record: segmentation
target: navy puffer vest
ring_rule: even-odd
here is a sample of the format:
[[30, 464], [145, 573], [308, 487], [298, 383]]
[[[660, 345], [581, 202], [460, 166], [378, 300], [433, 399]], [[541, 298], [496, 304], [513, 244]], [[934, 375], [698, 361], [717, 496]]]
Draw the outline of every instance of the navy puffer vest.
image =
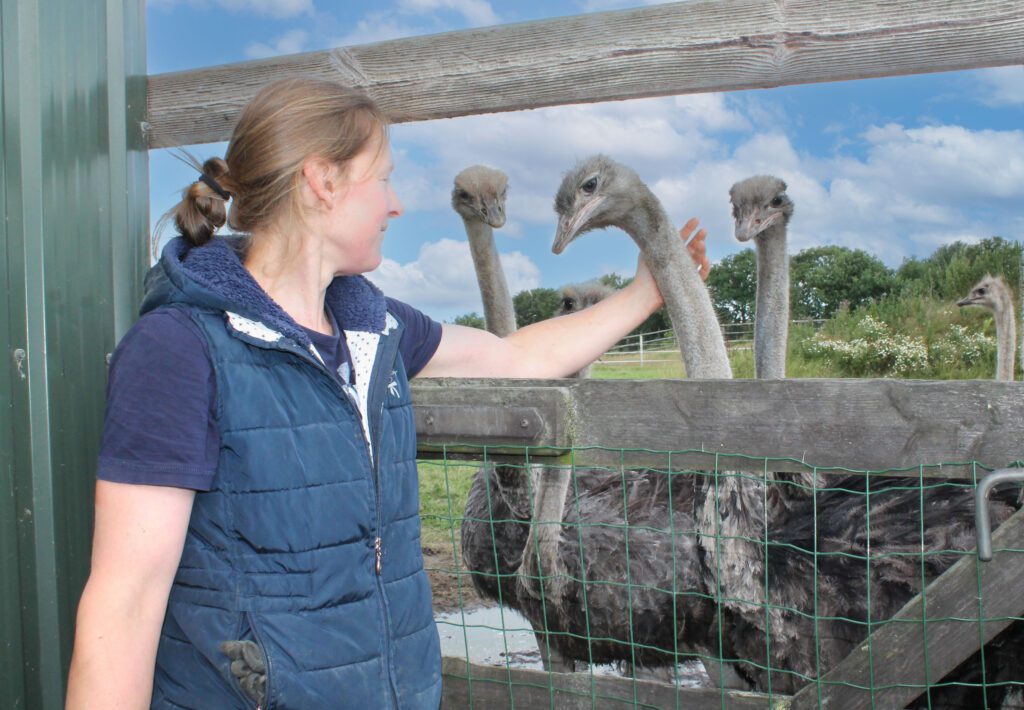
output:
[[[175, 239], [148, 278], [144, 311], [159, 307], [185, 307], [208, 341], [216, 381], [220, 455], [213, 489], [196, 495], [181, 562], [173, 586], [158, 651], [153, 701], [154, 708], [254, 708], [257, 704], [243, 692], [220, 645], [226, 641], [255, 641], [266, 663], [266, 698], [262, 710], [330, 708], [437, 708], [440, 697], [440, 652], [421, 552], [414, 428], [408, 383], [398, 349], [402, 326], [385, 308], [383, 296], [362, 277], [337, 278], [328, 291], [328, 304], [344, 331], [377, 341], [375, 357], [355, 368], [365, 384], [366, 417], [321, 363], [303, 331], [257, 287], [230, 246], [220, 240], [193, 250]], [[369, 424], [371, 447], [364, 434], [364, 421]]]

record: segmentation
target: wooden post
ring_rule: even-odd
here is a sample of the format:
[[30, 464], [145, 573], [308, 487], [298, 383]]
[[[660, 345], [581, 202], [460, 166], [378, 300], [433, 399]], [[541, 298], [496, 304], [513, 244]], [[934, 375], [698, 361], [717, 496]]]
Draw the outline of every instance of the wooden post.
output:
[[1002, 524], [992, 538], [998, 552], [992, 562], [981, 564], [973, 554], [966, 555], [935, 580], [867, 640], [816, 683], [810, 684], [793, 696], [792, 708], [834, 708], [838, 710], [857, 710], [861, 708], [901, 708], [921, 694], [929, 683], [936, 683], [1010, 624], [1012, 616], [1019, 616], [1024, 609], [1024, 597], [1019, 590], [1024, 575], [1024, 554], [1006, 548], [1019, 548], [1024, 537], [1024, 510], [1019, 510]]

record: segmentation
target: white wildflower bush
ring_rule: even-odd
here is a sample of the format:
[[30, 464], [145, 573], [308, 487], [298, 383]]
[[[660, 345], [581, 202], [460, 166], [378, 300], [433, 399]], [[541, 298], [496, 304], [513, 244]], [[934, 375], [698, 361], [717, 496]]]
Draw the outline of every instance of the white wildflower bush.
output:
[[805, 342], [804, 349], [806, 355], [828, 360], [849, 374], [855, 376], [893, 376], [904, 377], [927, 372], [929, 368], [929, 350], [923, 338], [893, 333], [885, 323], [869, 315], [864, 315], [855, 326], [855, 338], [848, 340], [833, 338], [819, 332], [812, 338]]
[[997, 347], [996, 339], [981, 332], [969, 331], [965, 326], [953, 324], [946, 335], [933, 343], [930, 349], [930, 359], [933, 366], [958, 367], [970, 367], [980, 363], [987, 363], [993, 361]]

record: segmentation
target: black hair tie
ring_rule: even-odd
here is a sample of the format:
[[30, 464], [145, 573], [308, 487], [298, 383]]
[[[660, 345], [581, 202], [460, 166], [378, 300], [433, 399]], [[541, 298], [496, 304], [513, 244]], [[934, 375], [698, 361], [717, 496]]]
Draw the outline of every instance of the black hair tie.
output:
[[199, 175], [199, 180], [208, 186], [219, 196], [226, 201], [230, 200], [231, 196], [215, 179], [204, 172]]

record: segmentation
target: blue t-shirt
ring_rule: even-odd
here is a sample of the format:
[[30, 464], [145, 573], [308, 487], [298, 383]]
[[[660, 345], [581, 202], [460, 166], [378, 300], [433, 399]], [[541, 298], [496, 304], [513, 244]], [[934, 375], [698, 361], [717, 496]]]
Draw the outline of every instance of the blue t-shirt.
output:
[[[209, 491], [216, 470], [220, 442], [215, 418], [216, 384], [205, 338], [185, 311], [171, 308], [154, 310], [142, 316], [121, 340], [112, 357], [108, 379], [106, 412], [98, 462], [97, 478], [115, 482], [170, 486]], [[388, 307], [405, 325], [398, 348], [410, 379], [420, 372], [436, 351], [441, 337], [441, 325], [407, 304], [388, 298]], [[331, 315], [333, 336], [306, 329], [329, 371], [337, 373], [342, 383], [354, 384], [346, 340]]]

